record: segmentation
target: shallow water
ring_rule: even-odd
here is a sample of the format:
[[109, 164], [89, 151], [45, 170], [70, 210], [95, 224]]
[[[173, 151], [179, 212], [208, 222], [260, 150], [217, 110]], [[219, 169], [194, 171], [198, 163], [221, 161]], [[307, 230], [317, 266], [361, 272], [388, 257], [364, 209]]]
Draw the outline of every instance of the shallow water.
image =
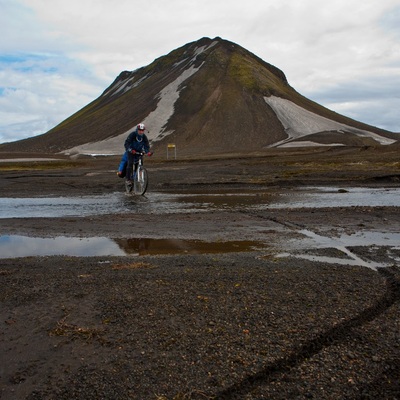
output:
[[[0, 236], [0, 259], [35, 256], [46, 256], [59, 255], [85, 257], [96, 256], [133, 256], [187, 254], [202, 254], [257, 251], [272, 250], [269, 243], [248, 240], [238, 241], [225, 241], [209, 242], [191, 239], [120, 238], [112, 239], [105, 237], [95, 237], [83, 238], [59, 236], [54, 238], [41, 238], [16, 235]], [[309, 230], [302, 229], [298, 231], [302, 238], [285, 240], [285, 247], [289, 252], [277, 254], [277, 257], [293, 257], [330, 264], [349, 265], [357, 265], [375, 269], [388, 265], [381, 262], [360, 258], [350, 248], [361, 246], [371, 249], [383, 246], [390, 248], [396, 254], [392, 258], [392, 264], [400, 261], [400, 233], [376, 232], [358, 232], [350, 235], [344, 234], [338, 237], [328, 237], [319, 235]], [[334, 257], [309, 253], [313, 250], [319, 250], [336, 249], [340, 255]]]
[[92, 215], [111, 214], [127, 212], [137, 212], [155, 214], [205, 212], [217, 209], [222, 210], [257, 210], [287, 208], [306, 208], [368, 206], [400, 206], [400, 188], [379, 189], [373, 188], [352, 188], [343, 193], [337, 188], [315, 187], [304, 188], [282, 191], [275, 189], [254, 192], [230, 193], [195, 194], [182, 194], [151, 192], [144, 196], [128, 196], [123, 193], [114, 193], [98, 196], [64, 197], [8, 198], [0, 198], [0, 219], [9, 218], [28, 218], [39, 217], [52, 218], [70, 216], [84, 217]]
[[280, 208], [284, 207], [293, 208], [312, 208], [366, 206], [376, 207], [379, 206], [400, 206], [400, 188], [349, 188], [345, 189], [326, 187], [311, 187], [300, 190], [296, 190], [291, 193], [285, 193], [281, 195], [279, 204], [272, 205], [272, 208]]
[[34, 256], [46, 256], [59, 255], [84, 257], [95, 256], [126, 256], [130, 255], [139, 256], [150, 255], [195, 254], [241, 252], [246, 252], [264, 247], [262, 243], [257, 241], [238, 241], [216, 242], [207, 242], [196, 240], [168, 239], [137, 238], [123, 239], [111, 239], [104, 237], [95, 237], [85, 238], [67, 237], [61, 236], [53, 238], [39, 238], [16, 235], [0, 236], [0, 259]]
[[[0, 219], [11, 218], [31, 218], [35, 217], [54, 218], [70, 216], [85, 217], [92, 215], [139, 212], [143, 215], [152, 214], [207, 212], [215, 210], [258, 210], [288, 208], [309, 208], [359, 206], [399, 206], [400, 189], [352, 188], [343, 191], [338, 188], [316, 187], [303, 188], [283, 191], [275, 189], [235, 193], [229, 192], [202, 194], [184, 193], [182, 194], [151, 192], [145, 196], [129, 196], [123, 193], [114, 193], [101, 196], [16, 198], [0, 198]], [[0, 241], [0, 258], [54, 255], [85, 256], [117, 256], [124, 255], [204, 253], [241, 251], [249, 251], [262, 248], [264, 244], [259, 242], [245, 241], [211, 243], [193, 240], [139, 239], [111, 239], [103, 237], [79, 238], [64, 237], [48, 238], [39, 238], [19, 236], [1, 236]], [[390, 246], [394, 248], [400, 246], [400, 234], [383, 232], [360, 232], [335, 238], [321, 236], [306, 230], [298, 230], [303, 239], [291, 241], [289, 247], [297, 251], [296, 257], [317, 261], [349, 265], [361, 265], [375, 269], [381, 264], [363, 260], [348, 249], [353, 246]], [[301, 249], [328, 249], [333, 248], [341, 252], [341, 257], [330, 257], [301, 253]]]
[[81, 238], [73, 237], [65, 237], [61, 236], [53, 238], [44, 238], [30, 237], [15, 235], [0, 236], [0, 258], [10, 258], [34, 256], [68, 255], [71, 256], [107, 256], [109, 255], [122, 256], [126, 253], [111, 239], [104, 237]]
[[[286, 242], [286, 247], [292, 251], [278, 254], [278, 257], [293, 257], [313, 261], [322, 262], [326, 264], [353, 265], [366, 267], [374, 270], [391, 265], [396, 264], [400, 261], [400, 233], [396, 232], [362, 231], [350, 235], [345, 233], [337, 237], [331, 237], [323, 236], [309, 230], [304, 229], [297, 232], [304, 236], [299, 239], [293, 239]], [[364, 257], [360, 257], [351, 249], [362, 246], [371, 250], [384, 246], [388, 249], [385, 254], [388, 261], [377, 261], [373, 260], [373, 256], [366, 251]], [[336, 249], [340, 256], [335, 257], [315, 254], [309, 254], [310, 250], [317, 250], [318, 252], [330, 249]]]

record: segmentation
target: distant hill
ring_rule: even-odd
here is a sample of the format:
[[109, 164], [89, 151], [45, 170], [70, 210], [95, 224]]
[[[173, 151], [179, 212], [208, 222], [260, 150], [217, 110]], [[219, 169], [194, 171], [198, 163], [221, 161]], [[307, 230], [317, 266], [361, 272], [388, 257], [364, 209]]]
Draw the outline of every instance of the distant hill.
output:
[[0, 151], [58, 153], [121, 154], [126, 136], [140, 121], [145, 123], [154, 151], [165, 149], [168, 143], [174, 143], [182, 154], [192, 155], [247, 152], [282, 146], [348, 145], [355, 146], [392, 144], [398, 139], [398, 135], [351, 119], [336, 113], [302, 96], [290, 86], [283, 72], [235, 43], [217, 37], [213, 39], [205, 38], [187, 44], [155, 60], [149, 65], [136, 70], [122, 72], [101, 96], [68, 118], [45, 134], [0, 146]]

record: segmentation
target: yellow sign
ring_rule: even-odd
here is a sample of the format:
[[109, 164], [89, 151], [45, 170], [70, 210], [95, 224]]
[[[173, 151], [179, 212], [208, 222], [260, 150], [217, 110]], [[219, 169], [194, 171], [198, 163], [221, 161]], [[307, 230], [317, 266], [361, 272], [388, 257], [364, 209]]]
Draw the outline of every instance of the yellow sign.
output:
[[167, 146], [167, 159], [169, 159], [169, 150], [172, 149], [173, 149], [174, 155], [175, 160], [176, 158], [176, 154], [177, 150], [176, 149], [176, 145], [173, 143], [168, 143]]

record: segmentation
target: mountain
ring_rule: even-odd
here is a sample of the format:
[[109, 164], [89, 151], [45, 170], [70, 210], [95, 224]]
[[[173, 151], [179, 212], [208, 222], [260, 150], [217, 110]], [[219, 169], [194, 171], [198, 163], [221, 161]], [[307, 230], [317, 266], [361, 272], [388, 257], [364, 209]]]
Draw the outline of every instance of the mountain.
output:
[[398, 135], [356, 121], [334, 112], [304, 97], [290, 86], [283, 72], [235, 43], [217, 37], [213, 39], [205, 38], [187, 44], [155, 60], [149, 65], [133, 71], [123, 71], [101, 96], [43, 135], [0, 146], [0, 151], [7, 151], [119, 154], [123, 153], [123, 144], [129, 132], [140, 122], [145, 122], [153, 150], [164, 152], [169, 143], [175, 144], [179, 154], [191, 155], [246, 152], [260, 150], [271, 147], [329, 145], [333, 144], [358, 146], [394, 143], [398, 139]]

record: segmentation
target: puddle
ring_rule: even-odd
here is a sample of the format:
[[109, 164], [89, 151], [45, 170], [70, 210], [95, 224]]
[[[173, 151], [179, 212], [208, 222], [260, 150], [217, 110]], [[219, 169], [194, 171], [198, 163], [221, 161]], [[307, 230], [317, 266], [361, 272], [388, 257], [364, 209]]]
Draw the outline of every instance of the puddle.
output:
[[306, 187], [289, 190], [275, 190], [255, 192], [239, 193], [197, 194], [189, 194], [178, 197], [176, 201], [183, 203], [189, 202], [196, 205], [202, 204], [205, 207], [212, 209], [235, 209], [237, 208], [251, 210], [278, 209], [285, 208], [321, 208], [328, 207], [335, 208], [339, 207], [368, 206], [372, 207], [379, 206], [391, 206], [398, 207], [400, 204], [400, 188], [349, 188], [345, 190], [335, 187]]
[[127, 254], [150, 255], [183, 254], [198, 254], [215, 253], [248, 252], [258, 249], [265, 248], [265, 246], [262, 242], [254, 241], [240, 241], [218, 242], [207, 242], [196, 240], [166, 239], [156, 239], [143, 238], [139, 239], [116, 239], [116, 241], [119, 245]]
[[0, 198], [0, 218], [28, 218], [41, 217], [50, 218], [70, 216], [86, 216], [100, 214], [109, 214], [114, 206], [116, 210], [112, 213], [121, 212], [124, 210], [123, 205], [113, 193], [112, 195], [100, 196], [74, 197], [50, 197], [20, 198]]
[[143, 214], [160, 214], [194, 212], [203, 212], [207, 211], [207, 204], [200, 203], [196, 203], [189, 201], [184, 203], [177, 201], [177, 195], [161, 193], [154, 193], [144, 196], [128, 196], [123, 193], [113, 193], [99, 196], [66, 197], [4, 198], [0, 198], [0, 219], [9, 218], [55, 218], [73, 216], [80, 217], [131, 212], [139, 212]]
[[123, 256], [134, 255], [138, 256], [149, 255], [197, 254], [240, 252], [247, 252], [266, 247], [263, 243], [256, 241], [207, 242], [196, 240], [164, 239], [141, 238], [129, 239], [111, 239], [104, 237], [81, 238], [69, 237], [41, 238], [30, 237], [14, 235], [0, 236], [0, 259], [9, 258], [59, 255], [85, 257], [96, 256]]
[[199, 206], [200, 204], [202, 208], [224, 210], [242, 209], [263, 208], [268, 207], [279, 202], [280, 194], [272, 192], [257, 192], [255, 193], [225, 193], [203, 194], [190, 194], [182, 195], [176, 198], [176, 201], [184, 205], [190, 203]]
[[9, 218], [31, 218], [38, 217], [51, 218], [73, 216], [84, 217], [92, 215], [112, 214], [130, 212], [139, 212], [143, 214], [160, 214], [206, 212], [216, 210], [258, 210], [288, 208], [311, 208], [334, 207], [369, 206], [399, 206], [400, 192], [399, 188], [378, 189], [374, 188], [352, 188], [344, 193], [339, 192], [339, 188], [312, 187], [289, 190], [272, 189], [260, 191], [250, 191], [242, 193], [183, 194], [151, 192], [143, 196], [128, 196], [123, 193], [114, 193], [98, 196], [66, 197], [0, 198], [0, 219]]
[[341, 207], [364, 206], [368, 207], [387, 206], [399, 207], [400, 203], [400, 188], [348, 188], [344, 191], [339, 188], [325, 187], [310, 187], [299, 190], [295, 190], [291, 193], [282, 193], [277, 204], [271, 204], [269, 208], [310, 208]]
[[337, 237], [328, 237], [319, 235], [309, 230], [304, 229], [298, 231], [307, 238], [301, 241], [303, 246], [322, 247], [337, 247], [333, 245], [350, 247], [361, 246], [400, 246], [400, 233], [392, 232], [368, 231], [362, 231], [351, 234], [346, 234], [344, 233]]
[[30, 237], [14, 235], [0, 236], [0, 258], [11, 258], [35, 256], [68, 255], [66, 256], [110, 256], [108, 255], [122, 256], [126, 254], [115, 242], [108, 238], [104, 237], [82, 238], [67, 237], [43, 238]]
[[[343, 234], [339, 237], [328, 237], [319, 235], [314, 232], [307, 230], [297, 231], [305, 236], [303, 239], [295, 239], [288, 241], [287, 245], [290, 249], [295, 250], [293, 253], [281, 253], [277, 257], [292, 257], [331, 264], [363, 266], [374, 270], [398, 263], [399, 259], [396, 255], [400, 249], [400, 233], [386, 232], [385, 233], [373, 231], [358, 232], [351, 235], [347, 234]], [[368, 250], [383, 246], [390, 248], [395, 253], [391, 255], [390, 252], [386, 252], [386, 256], [391, 261], [378, 261], [372, 260], [373, 256]], [[323, 251], [328, 252], [329, 249], [335, 249], [341, 255], [336, 257], [308, 253], [314, 251], [319, 252]], [[351, 248], [357, 247], [364, 247], [366, 251], [363, 251], [363, 257], [359, 257]]]
[[[102, 237], [81, 238], [60, 236], [53, 238], [40, 238], [15, 235], [0, 236], [0, 259], [23, 257], [52, 256], [58, 255], [82, 257], [103, 256], [129, 256], [162, 255], [204, 254], [261, 251], [265, 251], [268, 247], [265, 242], [248, 240], [240, 241], [226, 241], [208, 242], [192, 239], [121, 238], [113, 239]], [[334, 238], [319, 235], [309, 230], [299, 230], [304, 238], [288, 240], [284, 243], [289, 252], [278, 254], [277, 257], [292, 257], [329, 264], [352, 265], [367, 267], [374, 270], [400, 262], [400, 233], [360, 232], [353, 235], [344, 234], [340, 237]], [[374, 261], [374, 249], [386, 248], [385, 255], [390, 261]], [[358, 256], [351, 248], [361, 248], [366, 248], [362, 252], [362, 257]]]

